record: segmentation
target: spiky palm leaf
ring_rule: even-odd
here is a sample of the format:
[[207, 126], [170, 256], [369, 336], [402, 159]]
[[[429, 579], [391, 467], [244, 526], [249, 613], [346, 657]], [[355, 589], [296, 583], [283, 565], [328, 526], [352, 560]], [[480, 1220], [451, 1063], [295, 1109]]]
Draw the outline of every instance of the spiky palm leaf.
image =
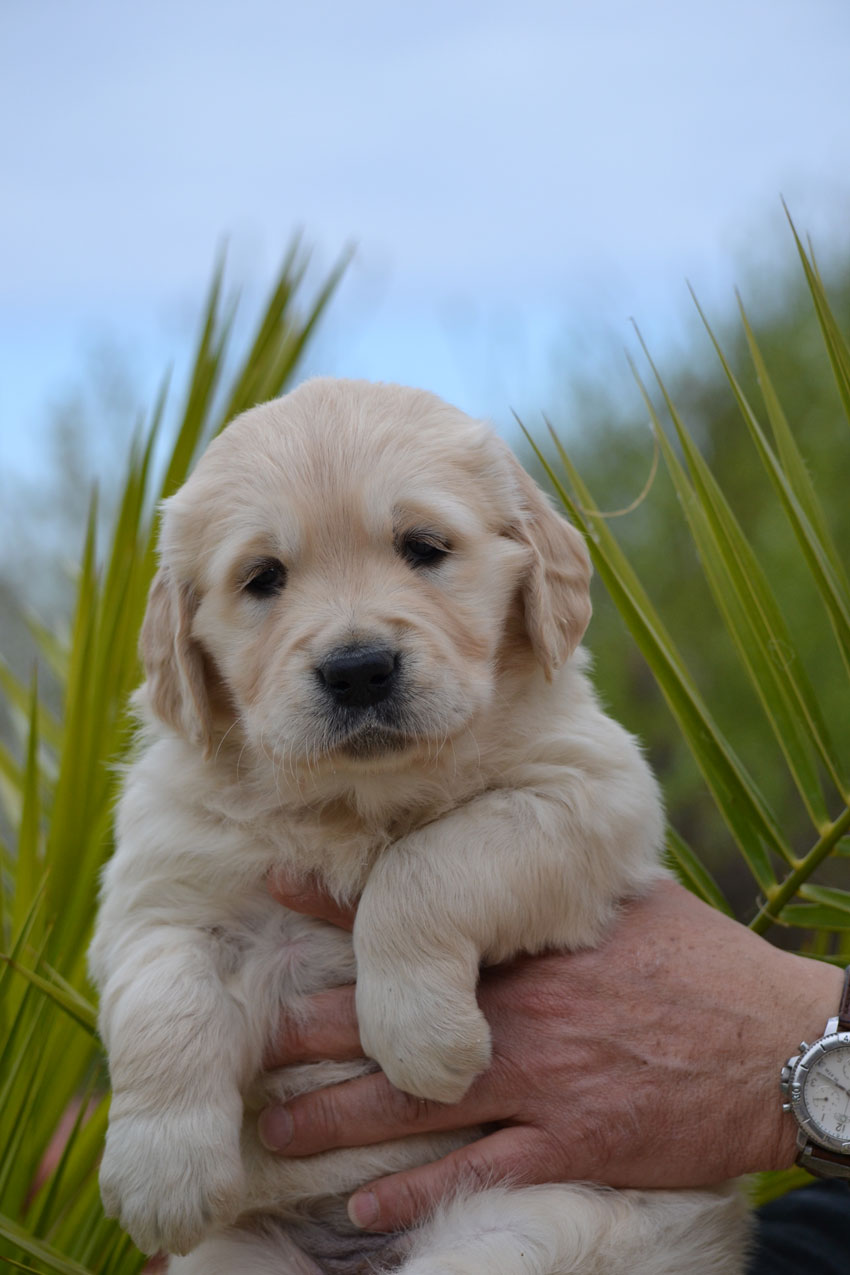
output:
[[[762, 935], [776, 925], [806, 930], [806, 954], [841, 965], [850, 964], [850, 889], [816, 883], [816, 871], [831, 857], [846, 865], [850, 827], [850, 758], [833, 743], [828, 718], [846, 710], [850, 688], [850, 583], [795, 435], [783, 411], [743, 305], [739, 311], [761, 392], [766, 429], [743, 391], [707, 321], [699, 310], [754, 446], [753, 463], [764, 469], [799, 550], [798, 569], [808, 574], [824, 610], [816, 621], [835, 642], [848, 678], [842, 685], [818, 686], [807, 671], [765, 570], [687, 427], [645, 345], [643, 350], [673, 429], [672, 438], [664, 428], [660, 412], [636, 371], [637, 383], [708, 584], [741, 663], [776, 741], [811, 828], [809, 844], [801, 850], [788, 839], [781, 817], [764, 798], [758, 776], [740, 760], [732, 740], [721, 731], [658, 612], [556, 431], [549, 426], [556, 454], [552, 459], [526, 430], [530, 444], [568, 514], [585, 535], [596, 568], [652, 672], [755, 885], [749, 926]], [[850, 347], [836, 320], [815, 263], [791, 226], [845, 414], [850, 419]], [[667, 853], [681, 880], [710, 904], [732, 914], [732, 908], [702, 861], [672, 826], [668, 830]], [[767, 1199], [809, 1178], [800, 1170], [762, 1177], [760, 1198]], [[836, 463], [850, 464], [847, 452]]]
[[[101, 865], [111, 852], [111, 812], [115, 791], [115, 767], [129, 743], [126, 697], [139, 679], [136, 642], [153, 568], [157, 502], [181, 484], [199, 448], [236, 413], [284, 391], [346, 265], [342, 259], [313, 296], [302, 302], [307, 255], [296, 240], [288, 252], [250, 341], [241, 351], [233, 351], [234, 305], [223, 299], [223, 263], [218, 265], [201, 318], [200, 332], [171, 446], [163, 463], [156, 455], [168, 401], [165, 384], [142, 436], [133, 444], [111, 531], [103, 550], [98, 548], [93, 501], [79, 574], [75, 614], [67, 646], [45, 631], [37, 634], [46, 660], [63, 686], [63, 712], [57, 722], [42, 703], [36, 681], [28, 692], [4, 666], [0, 683], [10, 706], [26, 720], [22, 763], [8, 748], [0, 748], [0, 799], [16, 842], [0, 847], [0, 1200], [0, 1262], [19, 1263], [26, 1269], [128, 1275], [144, 1261], [115, 1223], [102, 1217], [96, 1172], [107, 1116], [106, 1082], [84, 963]], [[235, 353], [236, 372], [226, 371]]]

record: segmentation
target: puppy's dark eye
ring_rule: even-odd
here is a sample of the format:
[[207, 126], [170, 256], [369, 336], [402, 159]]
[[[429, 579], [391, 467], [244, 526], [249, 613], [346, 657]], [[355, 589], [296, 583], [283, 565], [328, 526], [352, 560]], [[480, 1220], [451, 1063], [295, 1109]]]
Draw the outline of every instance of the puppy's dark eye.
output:
[[253, 565], [243, 587], [246, 592], [255, 598], [266, 598], [278, 594], [283, 588], [286, 582], [286, 570], [282, 563], [275, 559], [265, 559]]
[[419, 536], [410, 535], [403, 538], [400, 546], [402, 555], [413, 567], [423, 567], [435, 565], [447, 556], [449, 551], [448, 546], [431, 539], [426, 539]]

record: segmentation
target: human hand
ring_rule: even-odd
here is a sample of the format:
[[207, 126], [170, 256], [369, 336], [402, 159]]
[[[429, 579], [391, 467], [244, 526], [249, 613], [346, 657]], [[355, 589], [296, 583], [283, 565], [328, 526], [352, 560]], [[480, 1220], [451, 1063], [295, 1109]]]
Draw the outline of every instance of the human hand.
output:
[[[816, 1038], [839, 1002], [842, 975], [837, 969], [780, 951], [670, 882], [661, 882], [644, 898], [626, 905], [606, 941], [593, 951], [547, 954], [483, 972], [478, 998], [493, 1032], [493, 1062], [459, 1105], [424, 1103], [394, 1089], [380, 1073], [301, 1096], [260, 1116], [260, 1133], [267, 1145], [290, 1156], [308, 1155], [334, 1147], [364, 1145], [410, 1134], [496, 1123], [501, 1127], [440, 1161], [379, 1180], [358, 1191], [348, 1205], [352, 1218], [361, 1226], [383, 1231], [410, 1224], [461, 1181], [510, 1179], [519, 1184], [588, 1179], [621, 1188], [701, 1187], [752, 1171], [790, 1166], [795, 1158], [795, 1121], [780, 1111], [779, 1070], [800, 1039]], [[284, 1023], [271, 1055], [272, 1064], [359, 1056], [353, 989], [345, 987], [315, 996], [307, 1021]], [[352, 914], [341, 912], [318, 892], [278, 896], [287, 906], [351, 926]]]

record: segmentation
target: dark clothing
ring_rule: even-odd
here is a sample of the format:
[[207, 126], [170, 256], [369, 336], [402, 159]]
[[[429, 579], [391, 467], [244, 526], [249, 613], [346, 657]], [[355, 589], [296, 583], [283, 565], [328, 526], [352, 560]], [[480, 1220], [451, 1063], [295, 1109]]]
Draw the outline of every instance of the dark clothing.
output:
[[840, 1181], [823, 1181], [794, 1191], [762, 1207], [757, 1213], [756, 1246], [747, 1275], [850, 1275], [850, 1184]]

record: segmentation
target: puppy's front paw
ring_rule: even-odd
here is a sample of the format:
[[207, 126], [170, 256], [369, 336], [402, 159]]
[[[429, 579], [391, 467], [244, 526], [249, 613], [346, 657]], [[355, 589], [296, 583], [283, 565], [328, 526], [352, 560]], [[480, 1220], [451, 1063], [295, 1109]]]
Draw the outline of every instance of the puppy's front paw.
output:
[[434, 997], [425, 996], [419, 988], [406, 995], [397, 984], [390, 989], [357, 980], [357, 1009], [361, 1041], [367, 1055], [375, 1059], [394, 1086], [415, 1096], [450, 1104], [460, 1101], [478, 1074], [490, 1064], [491, 1044], [489, 1027], [474, 998], [445, 994]]
[[110, 1123], [100, 1174], [101, 1194], [107, 1216], [116, 1217], [141, 1251], [150, 1254], [162, 1251], [183, 1255], [195, 1247], [211, 1228], [235, 1221], [244, 1200], [244, 1178], [240, 1155], [238, 1127], [210, 1111], [196, 1111], [175, 1116], [124, 1116]]

